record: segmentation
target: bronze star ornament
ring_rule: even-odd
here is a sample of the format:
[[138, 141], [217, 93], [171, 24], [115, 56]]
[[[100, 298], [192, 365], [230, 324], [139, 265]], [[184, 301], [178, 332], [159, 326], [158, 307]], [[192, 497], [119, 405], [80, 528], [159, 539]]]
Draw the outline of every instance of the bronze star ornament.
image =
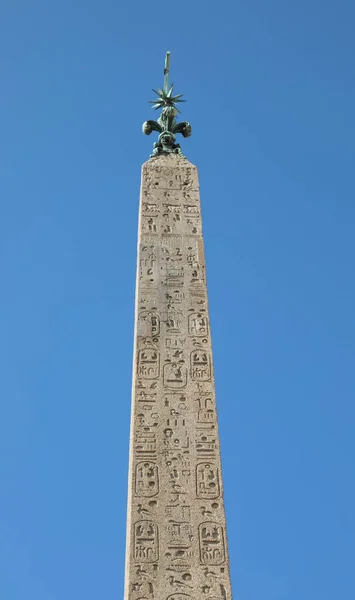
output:
[[170, 52], [166, 52], [164, 75], [164, 83], [163, 87], [152, 91], [157, 95], [156, 99], [149, 102], [155, 110], [161, 110], [162, 112], [157, 121], [151, 120], [145, 121], [142, 128], [144, 134], [149, 135], [154, 131], [159, 132], [158, 142], [154, 142], [154, 148], [151, 157], [166, 153], [175, 153], [183, 156], [180, 145], [176, 143], [175, 133], [180, 133], [185, 137], [191, 136], [192, 132], [191, 125], [187, 122], [177, 122], [176, 117], [180, 112], [176, 105], [186, 101], [181, 99], [183, 94], [173, 95], [174, 85], [169, 85], [170, 57]]

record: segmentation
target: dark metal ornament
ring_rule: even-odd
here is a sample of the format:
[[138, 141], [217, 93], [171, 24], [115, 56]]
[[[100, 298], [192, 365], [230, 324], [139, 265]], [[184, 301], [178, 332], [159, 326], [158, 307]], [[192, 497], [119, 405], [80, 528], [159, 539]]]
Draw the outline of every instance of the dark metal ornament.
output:
[[142, 128], [144, 134], [149, 135], [154, 131], [160, 132], [158, 142], [154, 142], [154, 148], [151, 157], [166, 153], [175, 153], [183, 156], [180, 145], [176, 143], [176, 139], [175, 134], [180, 133], [185, 137], [191, 136], [192, 132], [191, 125], [187, 122], [177, 122], [176, 117], [179, 111], [176, 104], [180, 102], [185, 102], [181, 98], [183, 94], [173, 95], [174, 84], [169, 87], [170, 52], [166, 52], [164, 75], [164, 82], [163, 89], [153, 90], [159, 98], [150, 102], [155, 110], [162, 109], [161, 114], [157, 121], [149, 120], [144, 122]]

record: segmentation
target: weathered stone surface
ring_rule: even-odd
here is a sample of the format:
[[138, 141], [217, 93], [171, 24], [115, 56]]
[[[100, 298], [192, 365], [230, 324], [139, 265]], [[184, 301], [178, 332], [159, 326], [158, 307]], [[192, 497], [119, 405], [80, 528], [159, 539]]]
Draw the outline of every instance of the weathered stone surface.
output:
[[125, 600], [231, 600], [231, 593], [214, 382], [198, 178], [196, 167], [176, 154], [151, 159], [143, 165], [139, 219], [134, 363], [133, 374], [125, 591]]

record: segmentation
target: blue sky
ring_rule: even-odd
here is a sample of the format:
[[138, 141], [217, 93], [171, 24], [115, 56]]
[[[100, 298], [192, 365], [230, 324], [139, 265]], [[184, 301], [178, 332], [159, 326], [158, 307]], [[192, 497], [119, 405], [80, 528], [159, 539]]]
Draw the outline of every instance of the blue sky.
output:
[[349, 600], [355, 597], [354, 361], [355, 357], [354, 208], [355, 4], [349, 0], [245, 1], [157, 3], [104, 0], [13, 0], [0, 7], [1, 123], [0, 202], [0, 362], [0, 598], [7, 600], [90, 600], [123, 597], [124, 552], [137, 221], [140, 168], [149, 155], [153, 140], [142, 135], [141, 122], [151, 117], [151, 88], [161, 85], [165, 50], [172, 50], [171, 70], [177, 93], [185, 93], [184, 118], [192, 123], [194, 136], [182, 142], [185, 154], [199, 169], [200, 176], [230, 552], [235, 600]]

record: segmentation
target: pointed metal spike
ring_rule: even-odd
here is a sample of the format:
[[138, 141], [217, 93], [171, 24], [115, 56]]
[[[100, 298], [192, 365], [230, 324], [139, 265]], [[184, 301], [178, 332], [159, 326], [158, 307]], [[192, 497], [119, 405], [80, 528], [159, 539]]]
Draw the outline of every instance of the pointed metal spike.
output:
[[163, 89], [162, 91], [159, 87], [158, 90], [152, 89], [152, 90], [156, 95], [160, 97], [164, 96], [164, 94]]
[[164, 77], [164, 83], [163, 88], [166, 93], [168, 91], [169, 83], [169, 79], [170, 59], [170, 51], [167, 51], [165, 60]]

